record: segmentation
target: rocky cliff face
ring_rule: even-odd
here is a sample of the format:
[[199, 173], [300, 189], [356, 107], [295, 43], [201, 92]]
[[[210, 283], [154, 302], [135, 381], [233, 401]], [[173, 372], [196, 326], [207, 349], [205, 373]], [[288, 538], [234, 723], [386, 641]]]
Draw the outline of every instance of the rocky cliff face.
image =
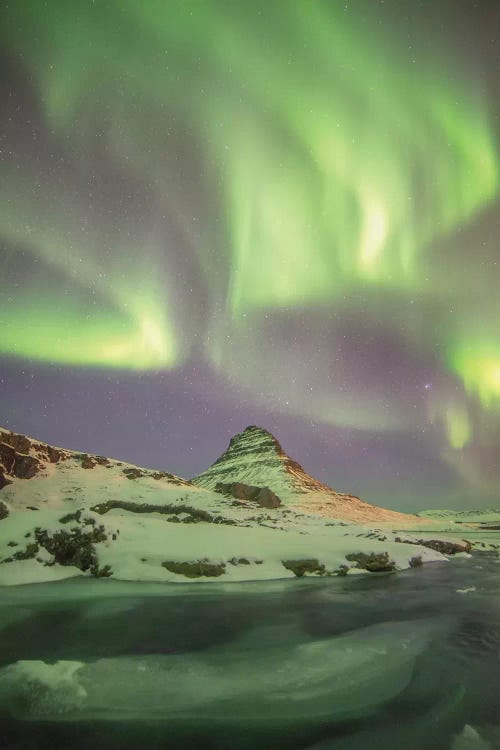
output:
[[0, 488], [12, 483], [13, 479], [31, 479], [44, 469], [45, 464], [53, 464], [68, 458], [72, 453], [31, 439], [25, 436], [10, 431], [0, 430]]
[[232, 438], [226, 451], [204, 472], [193, 479], [193, 483], [208, 489], [216, 489], [217, 485], [239, 482], [250, 485], [267, 486], [286, 504], [310, 513], [357, 522], [372, 522], [405, 524], [416, 519], [411, 516], [371, 505], [352, 495], [339, 492], [318, 481], [307, 473], [300, 464], [288, 456], [274, 436], [265, 429], [255, 426], [250, 426]]

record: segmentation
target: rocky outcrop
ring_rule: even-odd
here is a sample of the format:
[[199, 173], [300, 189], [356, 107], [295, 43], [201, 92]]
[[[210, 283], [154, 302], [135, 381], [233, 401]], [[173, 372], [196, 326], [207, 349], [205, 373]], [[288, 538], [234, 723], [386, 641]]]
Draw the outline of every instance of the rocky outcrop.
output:
[[[135, 503], [117, 500], [109, 500], [91, 507], [92, 511], [97, 513], [103, 515], [114, 509], [120, 509], [140, 514], [156, 513], [168, 516], [167, 520], [175, 522], [188, 523], [196, 523], [203, 522], [215, 524], [230, 525], [235, 525], [235, 520], [219, 515], [213, 514], [203, 509], [187, 505], [183, 503], [157, 505], [148, 503]], [[182, 516], [181, 520], [178, 516]]]
[[224, 563], [213, 563], [206, 560], [199, 560], [195, 561], [186, 561], [182, 562], [176, 561], [166, 561], [162, 562], [162, 566], [171, 572], [189, 578], [212, 577], [217, 577], [223, 575], [226, 567]]
[[100, 569], [94, 545], [99, 542], [105, 541], [107, 537], [103, 526], [97, 526], [93, 525], [91, 529], [85, 531], [78, 527], [73, 528], [69, 531], [57, 531], [51, 534], [45, 530], [35, 530], [35, 537], [36, 543], [54, 557], [54, 562], [64, 566], [74, 566], [83, 571], [89, 571], [94, 577], [108, 577], [112, 571], [107, 567]]
[[316, 559], [311, 559], [283, 560], [282, 563], [285, 568], [292, 571], [297, 577], [303, 577], [305, 573], [320, 575], [324, 575], [326, 571], [325, 566]]
[[5, 476], [5, 472], [1, 469], [0, 470], [0, 490], [6, 486], [12, 483], [10, 479], [9, 478]]
[[122, 470], [123, 474], [130, 480], [140, 478], [144, 476], [144, 472], [139, 469], [134, 467], [129, 467], [131, 468], [126, 468]]
[[64, 452], [47, 444], [46, 449], [47, 456], [50, 463], [58, 463], [64, 456]]
[[426, 547], [446, 555], [453, 555], [459, 553], [470, 553], [472, 549], [472, 546], [470, 542], [466, 540], [461, 540], [460, 542], [454, 541], [435, 539], [409, 539], [398, 537], [396, 537], [394, 541], [399, 543], [412, 544]]
[[[108, 537], [103, 526], [96, 525], [92, 518], [83, 520], [84, 527], [76, 526], [67, 531], [63, 530], [52, 532], [45, 529], [35, 528], [32, 539], [27, 542], [25, 547], [15, 552], [10, 556], [0, 561], [3, 564], [34, 558], [48, 566], [56, 564], [64, 566], [72, 566], [95, 577], [109, 577], [112, 572], [109, 566], [99, 567], [95, 544], [106, 541]], [[43, 550], [53, 557], [48, 560], [37, 556]], [[73, 520], [80, 521], [80, 516]]]
[[32, 446], [32, 441], [27, 437], [23, 435], [11, 432], [3, 432], [2, 435], [2, 441], [10, 446], [17, 452], [25, 454], [29, 452]]
[[26, 436], [11, 432], [0, 431], [0, 489], [10, 483], [12, 478], [29, 479], [37, 475], [44, 468], [44, 463], [56, 463], [69, 456], [69, 452], [32, 440]]
[[266, 430], [256, 426], [249, 426], [230, 440], [227, 450], [205, 471], [192, 480], [194, 484], [216, 491], [218, 487], [230, 487], [236, 485], [244, 485], [252, 487], [266, 487], [283, 503], [305, 512], [345, 520], [363, 523], [395, 523], [400, 528], [416, 518], [411, 516], [371, 505], [350, 494], [338, 492], [309, 475], [300, 464], [288, 456], [274, 436]]
[[14, 467], [16, 455], [15, 449], [7, 443], [3, 442], [0, 442], [0, 463], [3, 471], [7, 474], [12, 474]]
[[4, 519], [5, 518], [9, 515], [9, 511], [8, 507], [4, 503], [0, 501], [0, 520]]
[[465, 552], [470, 553], [472, 548], [471, 543], [465, 540], [461, 542], [454, 542], [436, 539], [432, 540], [419, 539], [417, 543], [422, 546], [432, 549], [446, 555], [452, 555]]
[[372, 553], [367, 553], [360, 552], [356, 553], [351, 553], [346, 555], [346, 559], [351, 562], [353, 561], [357, 563], [355, 567], [371, 572], [392, 572], [396, 567], [395, 562], [390, 559], [388, 552]]
[[215, 486], [215, 491], [242, 501], [257, 503], [261, 507], [272, 509], [281, 506], [281, 500], [272, 490], [267, 487], [261, 487], [249, 485], [239, 482], [229, 484], [219, 483]]
[[[0, 470], [4, 478], [3, 485], [0, 481], [0, 486], [4, 486], [10, 482], [5, 475], [25, 479], [31, 478], [37, 474], [42, 465], [39, 459], [29, 454], [21, 453], [8, 443], [4, 442], [0, 442]], [[24, 448], [24, 443], [20, 441]]]
[[16, 453], [16, 458], [13, 473], [15, 477], [23, 479], [29, 479], [35, 476], [39, 472], [42, 467], [42, 463], [34, 456], [26, 454], [26, 455]]

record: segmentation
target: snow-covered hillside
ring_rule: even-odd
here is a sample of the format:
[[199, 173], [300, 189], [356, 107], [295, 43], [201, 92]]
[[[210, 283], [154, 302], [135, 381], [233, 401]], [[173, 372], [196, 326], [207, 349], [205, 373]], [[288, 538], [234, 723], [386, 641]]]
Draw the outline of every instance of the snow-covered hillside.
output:
[[[291, 494], [279, 507], [262, 507], [258, 500], [238, 499], [195, 484], [165, 472], [144, 469], [112, 459], [60, 449], [2, 429], [0, 439], [0, 585], [57, 579], [77, 575], [111, 576], [118, 579], [159, 581], [256, 580], [307, 575], [342, 575], [366, 572], [385, 572], [419, 565], [423, 562], [445, 559], [439, 550], [449, 552], [465, 551], [467, 545], [455, 543], [445, 548], [438, 545], [420, 546], [416, 537], [405, 535], [404, 544], [396, 532], [345, 522], [339, 512], [347, 506], [338, 502], [339, 517], [334, 520], [302, 511]], [[259, 480], [259, 486], [273, 482], [272, 489], [283, 494], [284, 485], [274, 481], [271, 469], [263, 466], [263, 475], [247, 473], [243, 459], [241, 475], [233, 462], [234, 475], [241, 480]], [[291, 482], [316, 482], [287, 458], [276, 457], [294, 471]], [[310, 492], [321, 492], [314, 485]]]
[[456, 523], [479, 524], [500, 524], [500, 509], [467, 509], [463, 510], [441, 509], [432, 509], [418, 513], [419, 517], [426, 519], [451, 522]]

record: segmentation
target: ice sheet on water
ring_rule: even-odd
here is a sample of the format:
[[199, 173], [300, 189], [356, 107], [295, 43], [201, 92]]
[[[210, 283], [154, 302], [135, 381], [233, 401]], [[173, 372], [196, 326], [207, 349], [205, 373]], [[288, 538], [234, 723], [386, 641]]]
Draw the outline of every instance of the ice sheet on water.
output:
[[332, 720], [365, 715], [403, 691], [411, 679], [416, 657], [424, 651], [440, 624], [434, 620], [407, 622], [389, 622], [367, 627], [338, 637], [298, 641], [294, 638], [269, 638], [269, 629], [256, 629], [238, 641], [192, 653], [101, 659], [88, 663], [61, 661], [53, 664], [37, 661], [19, 661], [0, 670], [0, 703], [18, 718], [35, 719], [43, 717], [57, 720], [106, 719], [164, 720], [201, 715], [213, 720], [230, 721], [232, 716], [254, 723], [310, 720], [322, 717]]
[[483, 739], [477, 730], [473, 727], [469, 725], [466, 725], [461, 734], [456, 737], [455, 738], [452, 744], [451, 750], [493, 750], [493, 749], [489, 742]]
[[[368, 718], [367, 727], [346, 736], [331, 738], [310, 746], [307, 750], [366, 750], [371, 747], [375, 750], [400, 750], [407, 748], [414, 750], [446, 750], [449, 746], [450, 738], [460, 724], [464, 698], [466, 690], [464, 686], [459, 686], [450, 694], [446, 694], [442, 700], [422, 714], [417, 714], [409, 718], [395, 720], [391, 710], [385, 717], [385, 721], [373, 722]], [[461, 748], [453, 746], [452, 750], [466, 750]], [[477, 750], [487, 750], [481, 746], [477, 746]], [[474, 746], [468, 750], [473, 750]]]
[[2, 669], [0, 681], [0, 703], [9, 711], [15, 714], [21, 709], [26, 714], [38, 717], [53, 718], [65, 713], [77, 710], [81, 707], [86, 696], [86, 691], [78, 681], [77, 672], [85, 665], [81, 662], [73, 661], [60, 661], [53, 664], [48, 664], [42, 661], [29, 660], [17, 662]]

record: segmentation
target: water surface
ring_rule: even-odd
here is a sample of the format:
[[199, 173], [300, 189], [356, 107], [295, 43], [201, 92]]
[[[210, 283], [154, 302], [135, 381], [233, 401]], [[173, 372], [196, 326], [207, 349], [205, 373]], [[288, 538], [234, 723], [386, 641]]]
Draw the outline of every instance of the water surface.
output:
[[232, 750], [296, 750], [433, 749], [500, 748], [500, 564], [495, 556], [483, 554], [470, 559], [457, 559], [394, 575], [281, 581], [268, 583], [185, 585], [142, 584], [86, 579], [1, 589], [0, 594], [0, 747], [15, 750], [99, 749]]

